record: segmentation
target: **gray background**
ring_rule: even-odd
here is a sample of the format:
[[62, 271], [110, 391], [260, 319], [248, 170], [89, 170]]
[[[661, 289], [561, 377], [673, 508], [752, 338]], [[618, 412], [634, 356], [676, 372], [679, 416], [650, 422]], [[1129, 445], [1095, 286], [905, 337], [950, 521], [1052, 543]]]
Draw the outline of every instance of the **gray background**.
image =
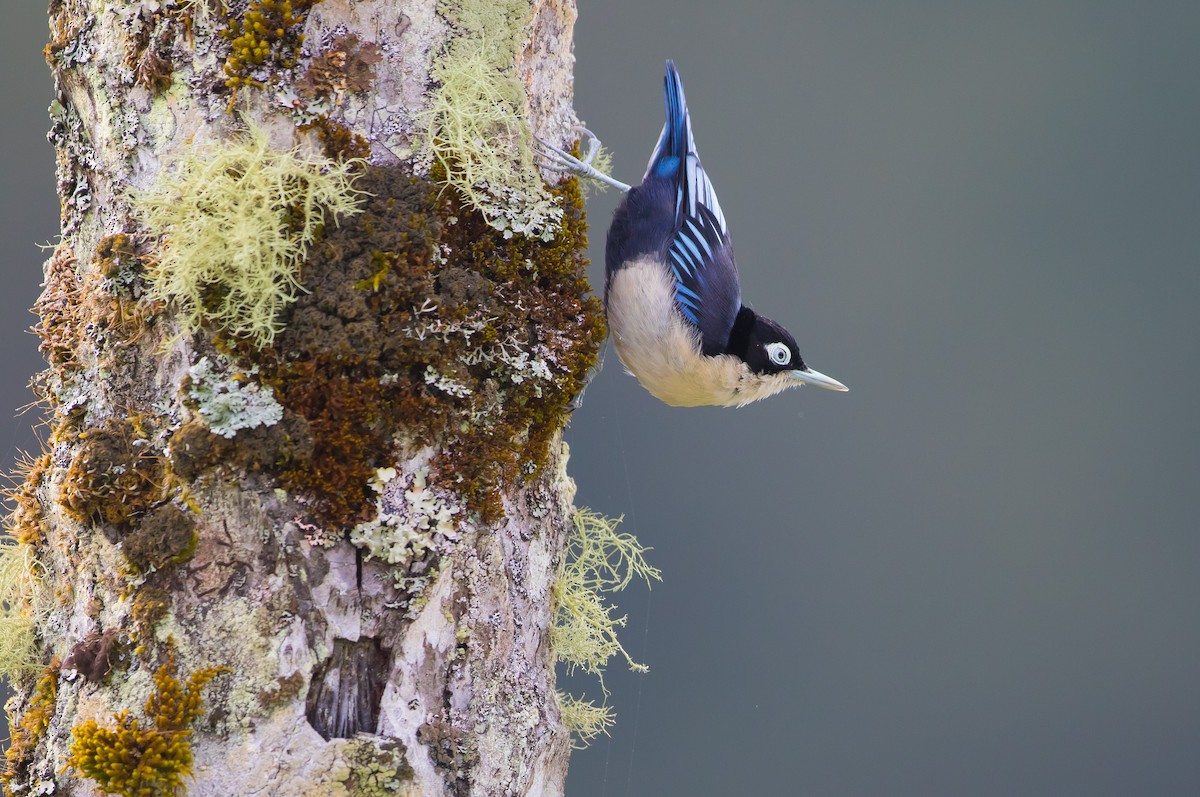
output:
[[[661, 62], [672, 56], [684, 75], [699, 147], [732, 229], [747, 299], [793, 330], [809, 363], [852, 387], [844, 396], [807, 388], [738, 411], [662, 407], [623, 373], [612, 352], [568, 431], [581, 504], [625, 518], [664, 571], [664, 583], [621, 595], [627, 647], [652, 670], [637, 677], [615, 665], [607, 681], [619, 718], [612, 736], [573, 756], [568, 795], [1200, 795], [1200, 556], [1197, 423], [1200, 208], [1200, 3], [1011, 2], [1006, 4], [579, 0], [577, 110], [615, 152], [618, 177], [637, 182], [661, 125]], [[44, 2], [7, 7], [0, 45], [4, 83], [2, 408], [27, 403], [24, 381], [40, 365], [25, 310], [37, 296], [42, 255], [32, 245], [56, 234], [51, 153], [43, 138], [51, 86], [38, 52], [44, 41]], [[592, 198], [595, 285], [601, 284], [603, 235], [616, 195]], [[33, 446], [28, 415], [5, 422], [4, 452]]]

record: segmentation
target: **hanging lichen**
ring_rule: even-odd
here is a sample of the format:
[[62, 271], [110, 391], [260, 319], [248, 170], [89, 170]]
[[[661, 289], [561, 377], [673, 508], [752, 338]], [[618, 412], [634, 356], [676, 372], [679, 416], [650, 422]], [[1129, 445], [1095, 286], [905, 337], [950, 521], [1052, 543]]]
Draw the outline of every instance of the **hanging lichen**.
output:
[[[603, 674], [609, 660], [620, 653], [632, 671], [645, 672], [647, 667], [633, 660], [617, 637], [617, 629], [625, 625], [626, 617], [613, 617], [614, 606], [606, 602], [605, 594], [624, 590], [635, 577], [646, 581], [661, 580], [661, 571], [646, 562], [644, 555], [647, 550], [633, 535], [616, 532], [620, 519], [607, 518], [584, 507], [574, 513], [569, 533], [567, 549], [560, 564], [552, 590], [554, 621], [551, 631], [551, 644], [557, 661], [564, 663], [569, 674], [578, 669], [598, 677], [604, 694]], [[595, 704], [570, 695], [560, 696], [560, 712], [564, 723], [574, 731], [579, 744], [585, 744], [612, 724], [613, 716], [608, 706]]]

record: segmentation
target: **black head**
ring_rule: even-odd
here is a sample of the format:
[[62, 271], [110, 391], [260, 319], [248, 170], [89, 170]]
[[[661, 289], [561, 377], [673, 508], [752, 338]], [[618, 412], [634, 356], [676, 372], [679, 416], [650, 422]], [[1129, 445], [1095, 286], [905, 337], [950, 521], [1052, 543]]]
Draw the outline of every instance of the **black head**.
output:
[[806, 370], [806, 366], [790, 333], [777, 323], [742, 306], [731, 331], [728, 352], [742, 359], [753, 373], [768, 375], [787, 371]]

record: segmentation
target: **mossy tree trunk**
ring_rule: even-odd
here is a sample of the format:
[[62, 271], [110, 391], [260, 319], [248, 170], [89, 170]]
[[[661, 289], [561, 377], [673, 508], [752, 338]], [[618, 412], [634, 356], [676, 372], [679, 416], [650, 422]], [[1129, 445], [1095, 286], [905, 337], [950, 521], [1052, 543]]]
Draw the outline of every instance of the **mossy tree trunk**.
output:
[[[562, 142], [571, 126], [572, 0], [51, 0], [48, 57], [59, 87], [53, 111], [63, 238], [46, 265], [38, 328], [49, 367], [35, 384], [48, 409], [47, 451], [29, 463], [10, 526], [33, 563], [31, 660], [10, 666], [20, 691], [10, 706], [14, 732], [4, 784], [8, 794], [170, 794], [180, 783], [190, 795], [546, 795], [561, 794], [571, 742], [560, 720], [550, 643], [552, 582], [564, 548], [573, 492], [560, 433], [604, 335], [583, 271], [584, 224], [576, 185], [532, 185], [529, 134]], [[456, 109], [504, 111], [466, 142]], [[473, 143], [512, 168], [487, 171]]]

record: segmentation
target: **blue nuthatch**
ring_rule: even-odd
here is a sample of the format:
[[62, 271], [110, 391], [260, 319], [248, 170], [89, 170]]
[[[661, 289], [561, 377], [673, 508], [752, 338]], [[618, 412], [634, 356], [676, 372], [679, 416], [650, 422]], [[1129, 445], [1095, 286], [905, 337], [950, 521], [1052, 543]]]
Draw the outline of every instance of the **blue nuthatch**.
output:
[[742, 304], [738, 274], [726, 222], [710, 180], [702, 168], [693, 137], [681, 79], [672, 62], [668, 61], [665, 82], [666, 121], [640, 186], [629, 187], [595, 171], [589, 159], [581, 160], [549, 147], [550, 155], [559, 167], [609, 183], [627, 192], [617, 208], [607, 236], [605, 302], [610, 334], [622, 363], [652, 395], [671, 406], [742, 406], [794, 386], [809, 384], [836, 391], [847, 391], [845, 385], [806, 366], [791, 335], [783, 327]]

